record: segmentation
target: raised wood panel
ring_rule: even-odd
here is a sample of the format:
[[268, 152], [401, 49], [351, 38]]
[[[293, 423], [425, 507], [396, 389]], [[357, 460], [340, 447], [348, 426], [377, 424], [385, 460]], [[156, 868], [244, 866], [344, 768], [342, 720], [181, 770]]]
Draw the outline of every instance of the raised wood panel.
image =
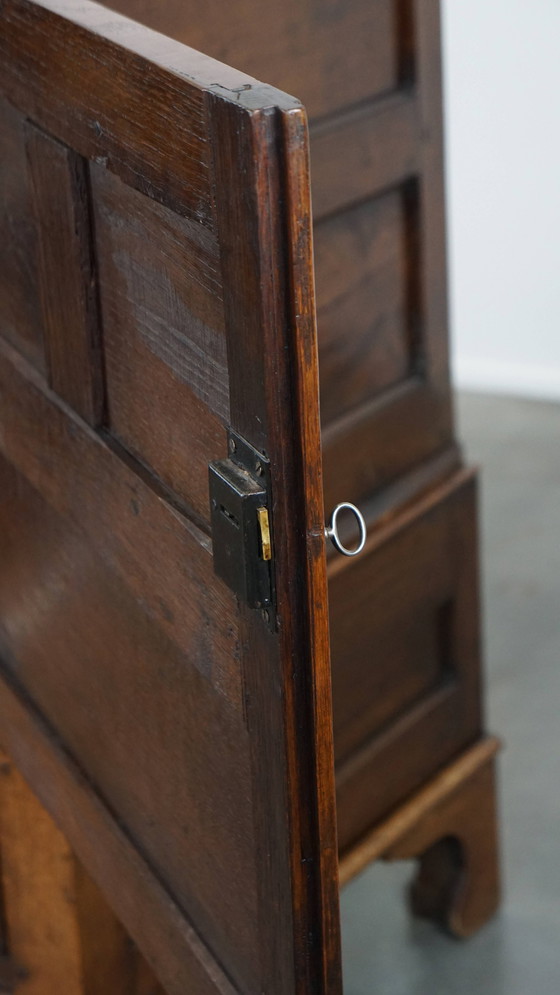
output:
[[0, 95], [0, 229], [2, 233], [0, 240], [0, 334], [17, 348], [40, 370], [46, 368], [38, 278], [38, 258], [37, 235], [27, 169], [24, 118]]
[[39, 270], [38, 277], [41, 295], [43, 325], [51, 386], [91, 425], [99, 425], [103, 412], [103, 385], [99, 337], [100, 333], [92, 241], [88, 173], [86, 161], [74, 152], [28, 123], [26, 131], [27, 153], [34, 214], [37, 222]]
[[107, 393], [107, 428], [138, 459], [152, 468], [165, 484], [194, 511], [199, 521], [209, 522], [208, 459], [223, 455], [229, 418], [229, 390], [219, 250], [213, 234], [130, 188], [107, 170], [94, 164], [91, 173]]
[[256, 11], [252, 0], [238, 0], [229, 4], [215, 0], [204, 8], [191, 0], [168, 0], [164, 3], [151, 0], [111, 0], [109, 6], [212, 56], [293, 94], [303, 101], [311, 118], [328, 115], [397, 87], [408, 71], [410, 21], [409, 0], [330, 0], [326, 3], [312, 0], [269, 0]]
[[[244, 89], [255, 81], [161, 36], [107, 13], [106, 9], [93, 3], [82, 6], [70, 32], [66, 30], [63, 15], [74, 16], [77, 10], [70, 0], [26, 4], [18, 0], [7, 0], [2, 7], [2, 30], [0, 34], [0, 85], [5, 96], [36, 124], [86, 158], [98, 160], [134, 186], [211, 228], [213, 223], [210, 193], [208, 146], [205, 137], [204, 84]], [[177, 154], [169, 159], [170, 135]], [[41, 38], [41, 59], [36, 58], [37, 39]], [[93, 33], [97, 40], [94, 52], [88, 41]]]
[[[340, 848], [343, 852], [438, 769], [480, 734], [480, 638], [478, 617], [477, 544], [475, 514], [475, 485], [472, 475], [462, 470], [370, 537], [362, 567], [362, 585], [353, 582], [351, 595], [344, 585], [347, 568], [332, 569], [329, 587], [332, 620], [335, 735]], [[345, 641], [350, 637], [347, 622], [352, 622], [356, 658], [350, 658]], [[356, 694], [357, 687], [363, 692], [362, 708]]]
[[384, 389], [406, 378], [414, 364], [413, 343], [411, 339], [411, 304], [408, 282], [407, 204], [402, 190], [394, 190], [368, 203], [340, 213], [315, 227], [315, 244], [322, 420], [324, 425], [334, 421], [348, 411], [358, 408]]

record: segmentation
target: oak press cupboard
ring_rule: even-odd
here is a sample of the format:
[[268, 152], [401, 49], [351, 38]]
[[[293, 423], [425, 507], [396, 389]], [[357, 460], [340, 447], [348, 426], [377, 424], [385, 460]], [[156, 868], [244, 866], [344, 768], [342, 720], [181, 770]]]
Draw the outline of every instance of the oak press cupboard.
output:
[[[338, 888], [374, 859], [418, 858], [418, 872], [410, 891], [412, 909], [467, 937], [493, 913], [498, 899], [494, 766], [497, 741], [484, 733], [480, 668], [475, 474], [464, 466], [455, 437], [448, 367], [439, 12], [435, 0], [113, 0], [118, 12], [85, 0], [0, 0], [0, 744], [0, 838], [2, 857], [2, 985], [29, 995], [149, 995], [292, 995], [336, 995], [341, 992]], [[359, 556], [340, 556], [325, 534], [333, 509], [347, 501], [361, 509], [367, 535]], [[357, 522], [345, 511], [338, 515], [339, 542], [354, 550]]]

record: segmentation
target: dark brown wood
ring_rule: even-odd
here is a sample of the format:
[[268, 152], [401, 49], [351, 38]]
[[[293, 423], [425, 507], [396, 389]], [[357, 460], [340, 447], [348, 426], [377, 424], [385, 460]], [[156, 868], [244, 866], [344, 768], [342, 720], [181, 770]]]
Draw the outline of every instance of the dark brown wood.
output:
[[[321, 126], [317, 135], [318, 231], [334, 224], [335, 219], [352, 218], [357, 233], [373, 212], [389, 214], [389, 205], [398, 193], [403, 208], [393, 218], [393, 244], [401, 244], [400, 254], [394, 253], [380, 285], [380, 269], [386, 250], [383, 242], [371, 257], [368, 275], [363, 277], [368, 287], [377, 282], [380, 296], [376, 313], [390, 315], [394, 300], [401, 302], [401, 321], [381, 348], [387, 360], [393, 359], [399, 342], [408, 341], [408, 350], [397, 383], [372, 379], [368, 398], [358, 391], [354, 405], [334, 418], [324, 419], [325, 501], [327, 509], [341, 500], [366, 501], [411, 468], [451, 445], [453, 437], [447, 350], [447, 314], [444, 219], [439, 5], [437, 0], [416, 0], [413, 5], [413, 31], [408, 40], [413, 52], [413, 74], [406, 88], [346, 117], [333, 120], [330, 128]], [[338, 336], [347, 343], [344, 359], [360, 339], [361, 322], [341, 323]], [[339, 297], [344, 301], [344, 287], [352, 288], [356, 269], [340, 254]], [[343, 178], [349, 173], [347, 201], [336, 175]], [[356, 347], [354, 354], [354, 369], [360, 372], [363, 357]], [[351, 371], [341, 363], [337, 378], [344, 382]], [[382, 341], [384, 328], [373, 330], [371, 343]], [[332, 366], [330, 391], [336, 391], [337, 371]], [[319, 322], [320, 364], [323, 359], [323, 333]], [[319, 315], [324, 301], [319, 293]], [[331, 335], [324, 340], [327, 350]]]
[[[219, 674], [221, 653], [231, 667], [239, 657], [228, 629], [236, 627], [233, 598], [220, 598], [219, 582], [212, 577], [208, 552], [198, 552], [207, 559], [205, 602], [197, 602], [197, 621], [184, 618], [181, 640], [173, 641], [135, 599], [123, 574], [117, 574], [104, 554], [108, 526], [98, 528], [95, 543], [68, 517], [55, 510], [4, 460], [2, 464], [2, 556], [4, 567], [1, 602], [3, 625], [1, 644], [3, 663], [25, 688], [126, 828], [177, 902], [216, 943], [223, 943], [233, 963], [239, 963], [256, 941], [256, 876], [252, 819], [248, 737], [241, 708], [233, 709], [225, 696], [213, 688], [212, 663]], [[150, 552], [150, 590], [158, 592], [157, 575], [166, 569], [156, 535], [148, 525], [149, 513], [136, 484], [141, 513], [135, 516], [128, 491], [126, 503], [140, 560], [145, 542]], [[201, 615], [215, 611], [228, 637], [220, 649], [218, 634]], [[191, 572], [197, 560], [190, 561], [190, 581], [183, 575], [180, 590], [199, 589], [202, 579]], [[45, 592], [36, 605], [28, 596], [40, 575]], [[16, 621], [23, 611], [28, 619], [25, 641]], [[53, 479], [59, 486], [65, 482], [63, 461]], [[71, 447], [79, 453], [77, 432]], [[48, 418], [52, 439], [55, 418]], [[190, 860], [183, 855], [187, 840]]]
[[[316, 123], [312, 129], [313, 175], [313, 209], [316, 223], [341, 211], [351, 205], [358, 205], [392, 188], [397, 188], [417, 174], [420, 166], [420, 127], [417, 98], [413, 89], [404, 88], [341, 114], [336, 121], [336, 127], [331, 120]], [[340, 169], [341, 148], [344, 148], [344, 169]]]
[[[15, 0], [7, 0], [3, 5], [0, 45], [0, 84], [7, 99], [40, 127], [79, 154], [107, 166], [131, 186], [176, 208], [179, 212], [211, 226], [207, 148], [204, 135], [203, 102], [204, 87], [218, 81], [233, 88], [248, 85], [247, 77], [226, 68], [215, 72], [213, 62], [196, 53], [189, 56], [183, 46], [129, 23], [125, 30], [122, 18], [107, 15], [106, 9], [92, 3], [84, 6], [78, 23], [74, 0], [54, 0], [49, 4], [23, 4]], [[64, 15], [75, 20], [72, 30], [65, 29]], [[170, 139], [175, 150], [174, 167], [170, 168]], [[41, 46], [41, 59], [36, 59], [38, 38]], [[151, 71], [146, 75], [146, 60], [150, 61]]]
[[143, 0], [111, 0], [110, 6], [195, 48], [298, 96], [305, 105], [311, 118], [324, 117], [393, 89], [408, 77], [407, 28], [410, 0], [372, 0], [367, 4], [360, 0], [320, 7], [312, 0], [273, 0], [257, 7], [249, 0], [220, 5], [218, 20], [214, 9], [203, 10], [194, 0], [170, 0], [154, 2]]
[[341, 882], [345, 883], [374, 859], [395, 860], [417, 858], [419, 862], [418, 872], [410, 888], [411, 909], [414, 914], [436, 920], [457, 937], [465, 938], [473, 934], [495, 913], [500, 897], [500, 873], [497, 834], [496, 791], [494, 772], [494, 759], [500, 744], [495, 738], [488, 738], [480, 741], [415, 795], [395, 814], [377, 827], [340, 863]]
[[352, 587], [345, 580], [346, 569], [341, 560], [331, 567], [331, 628], [333, 644], [334, 711], [340, 846], [343, 853], [371, 827], [481, 733], [476, 535], [474, 478], [462, 470], [373, 532], [361, 562], [355, 564]]
[[27, 171], [24, 120], [4, 98], [0, 95], [0, 126], [2, 137], [2, 153], [0, 157], [0, 223], [2, 234], [0, 241], [0, 320], [3, 336], [21, 351], [38, 369], [45, 370], [46, 362], [42, 328], [37, 259], [37, 235]]
[[207, 529], [209, 517], [208, 485], [208, 461], [224, 455], [226, 427], [229, 421], [229, 383], [219, 249], [215, 234], [138, 193], [109, 171], [94, 163], [90, 171], [99, 267], [99, 292], [102, 315], [107, 392], [106, 429], [151, 470], [195, 513], [197, 522]]
[[[257, 752], [253, 757], [255, 776], [261, 790], [263, 828], [273, 860], [263, 868], [258, 882], [268, 902], [279, 900], [279, 829], [286, 815], [296, 825], [302, 848], [294, 857], [300, 915], [307, 909], [310, 915], [295, 947], [296, 985], [307, 991], [319, 982], [329, 992], [341, 985], [337, 909], [331, 898], [338, 887], [331, 727], [330, 678], [318, 406], [309, 402], [318, 396], [317, 361], [311, 256], [306, 124], [301, 109], [287, 106], [279, 111], [263, 111], [240, 120], [236, 108], [215, 93], [208, 99], [214, 125], [213, 140], [215, 186], [228, 330], [232, 426], [271, 459], [272, 513], [280, 635], [284, 672], [273, 672], [273, 646], [268, 633], [261, 629], [263, 652], [270, 662], [266, 674], [246, 670], [249, 725], [272, 721], [265, 703], [279, 682], [288, 690], [284, 728], [275, 732], [286, 740], [289, 792], [282, 812], [272, 781], [287, 776], [276, 767], [283, 754]], [[291, 270], [287, 311], [274, 260], [287, 237]], [[275, 940], [269, 937], [265, 957], [271, 987], [276, 984], [282, 959]], [[281, 143], [291, 168], [285, 178], [280, 175], [273, 151]], [[318, 859], [320, 875], [302, 875], [302, 864]], [[278, 184], [287, 204], [287, 231], [281, 224]], [[295, 425], [300, 438], [297, 452], [285, 445]], [[257, 224], [247, 228], [247, 202], [254, 204]], [[304, 770], [321, 795], [314, 799], [301, 776]], [[315, 965], [309, 961], [309, 937], [316, 935]], [[250, 315], [241, 303], [248, 297], [258, 302]], [[275, 379], [285, 387], [272, 395], [266, 386]], [[245, 612], [246, 633], [254, 626], [254, 616]], [[301, 602], [297, 592], [309, 589], [310, 600]], [[293, 983], [288, 977], [280, 980], [280, 989]], [[301, 652], [312, 654], [306, 667]], [[311, 750], [308, 737], [321, 746]], [[300, 727], [301, 739], [293, 734]]]
[[28, 126], [26, 143], [34, 211], [38, 229], [39, 256], [39, 283], [41, 292], [43, 333], [45, 337], [51, 386], [77, 413], [94, 426], [101, 422], [103, 411], [103, 388], [99, 337], [100, 333], [91, 231], [87, 165], [80, 156], [32, 126]]
[[[97, 332], [104, 345], [104, 422], [95, 432], [79, 415], [90, 414], [69, 393], [67, 372], [50, 387], [7, 341], [2, 344], [0, 648], [6, 698], [1, 725], [9, 750], [170, 992], [337, 992], [340, 987], [337, 862], [316, 352], [310, 240], [311, 227], [305, 118], [298, 102], [91, 4], [69, 0], [10, 0], [1, 6], [0, 87], [19, 113], [48, 135], [50, 160], [81, 165], [88, 193], [88, 232], [98, 278]], [[228, 423], [271, 460], [273, 565], [277, 599], [272, 620], [243, 607], [212, 573], [205, 463], [225, 454]], [[48, 218], [41, 170], [51, 168], [36, 146], [32, 152], [35, 214]], [[66, 291], [60, 268], [51, 265], [49, 294], [59, 307]], [[62, 358], [67, 361], [74, 342], [66, 335]], [[55, 211], [58, 225], [71, 215]]]
[[323, 423], [328, 425], [370, 401], [371, 397], [407, 378], [414, 369], [414, 343], [408, 314], [406, 201], [400, 191], [393, 191], [382, 198], [375, 199], [327, 219], [316, 229], [315, 254], [317, 269], [318, 321], [321, 332], [321, 412]]
[[[189, 646], [189, 662], [236, 711], [242, 710], [242, 689], [235, 624], [235, 603], [229, 591], [214, 580], [208, 538], [164, 500], [149, 478], [142, 478], [130, 464], [81, 424], [39, 380], [13, 350], [0, 343], [0, 382], [2, 386], [3, 453], [14, 469], [28, 482], [50, 510], [77, 530], [102, 563], [125, 585], [148, 618], [154, 621], [173, 646]], [[180, 594], [185, 583], [205, 590], [205, 600], [185, 600]], [[216, 620], [211, 627], [205, 620], [210, 616]], [[193, 633], [205, 634], [194, 642]], [[49, 461], [42, 457], [46, 451], [52, 455]], [[118, 521], [119, 529], [110, 527]]]

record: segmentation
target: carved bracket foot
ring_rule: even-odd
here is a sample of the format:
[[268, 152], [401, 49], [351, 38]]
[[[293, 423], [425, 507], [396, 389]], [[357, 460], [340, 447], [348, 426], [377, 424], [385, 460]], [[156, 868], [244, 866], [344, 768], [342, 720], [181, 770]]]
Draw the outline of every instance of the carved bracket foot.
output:
[[435, 920], [457, 937], [469, 937], [496, 912], [500, 897], [500, 881], [496, 808], [495, 755], [500, 743], [490, 738], [480, 742], [444, 771], [341, 861], [341, 880], [346, 881], [373, 859], [395, 860], [417, 858], [419, 865], [409, 893], [411, 911], [416, 915]]

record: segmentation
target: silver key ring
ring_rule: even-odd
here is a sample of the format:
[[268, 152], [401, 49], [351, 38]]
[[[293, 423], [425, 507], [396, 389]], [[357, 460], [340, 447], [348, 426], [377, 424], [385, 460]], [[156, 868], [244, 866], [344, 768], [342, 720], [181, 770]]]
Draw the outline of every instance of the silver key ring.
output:
[[[364, 548], [367, 536], [367, 531], [364, 519], [360, 511], [354, 504], [348, 502], [344, 502], [337, 505], [332, 513], [330, 525], [325, 528], [325, 536], [330, 539], [337, 550], [342, 554], [346, 556], [357, 556]], [[348, 510], [353, 513], [358, 523], [359, 529], [359, 541], [357, 546], [352, 549], [347, 548], [342, 542], [338, 532], [337, 521], [339, 513], [344, 510]]]

